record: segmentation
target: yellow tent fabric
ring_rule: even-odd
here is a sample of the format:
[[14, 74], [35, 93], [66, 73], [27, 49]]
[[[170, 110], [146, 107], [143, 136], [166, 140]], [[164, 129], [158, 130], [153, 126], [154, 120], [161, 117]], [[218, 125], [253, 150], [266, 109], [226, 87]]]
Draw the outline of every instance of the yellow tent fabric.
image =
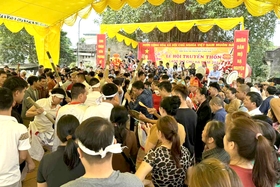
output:
[[141, 23], [119, 24], [102, 24], [100, 28], [101, 29], [100, 33], [107, 33], [107, 35], [111, 38], [116, 37], [119, 42], [123, 41], [124, 40], [127, 46], [128, 45], [132, 44], [132, 45], [135, 49], [138, 44], [137, 42], [117, 33], [122, 30], [129, 34], [134, 33], [139, 28], [142, 32], [147, 33], [151, 32], [153, 29], [158, 28], [161, 32], [165, 33], [170, 31], [172, 28], [176, 27], [182, 32], [188, 32], [193, 26], [197, 26], [200, 31], [203, 32], [207, 32], [215, 25], [216, 25], [225, 30], [229, 30], [233, 28], [239, 24], [241, 24], [241, 30], [244, 30], [244, 19], [243, 17], [240, 17], [236, 18], [229, 18], [213, 19], [193, 20], [177, 21], [159, 22]]
[[[46, 51], [50, 51], [53, 57], [54, 62], [58, 64], [59, 54], [59, 49], [60, 31], [62, 24], [73, 25], [78, 17], [87, 18], [92, 10], [94, 10], [98, 13], [103, 12], [106, 8], [108, 6], [114, 10], [119, 10], [126, 4], [134, 8], [141, 6], [146, 1], [155, 6], [161, 5], [166, 0], [78, 0], [66, 0], [68, 1], [60, 0], [0, 0], [0, 24], [4, 23], [12, 32], [17, 32], [24, 27], [34, 37], [39, 61], [39, 63], [50, 67], [49, 62], [45, 55]], [[238, 6], [243, 3], [244, 3], [251, 14], [255, 16], [263, 15], [272, 10], [273, 10], [276, 14], [280, 19], [280, 6], [279, 0], [220, 0], [226, 8], [233, 8]], [[176, 22], [176, 26], [181, 32], [186, 32], [192, 28], [192, 23], [184, 24], [180, 22]], [[157, 26], [162, 32], [168, 32], [175, 25], [167, 25], [163, 23], [162, 24], [158, 23]], [[141, 27], [142, 31], [147, 33], [154, 29], [151, 25], [143, 24]], [[197, 26], [202, 32], [206, 32], [212, 28], [210, 25], [204, 25], [202, 24]], [[132, 26], [126, 28], [126, 32], [131, 33], [135, 28]], [[180, 4], [185, 2], [187, 0], [171, 0], [175, 3]], [[199, 3], [204, 4], [212, 0], [197, 0]], [[135, 43], [135, 42], [124, 39], [126, 43]], [[217, 23], [218, 26], [222, 28], [223, 23]], [[6, 16], [12, 16], [13, 18], [6, 19]], [[118, 36], [119, 40], [123, 37]], [[33, 22], [36, 22], [34, 27]]]
[[[280, 19], [280, 1], [278, 0], [221, 0], [221, 3], [227, 8], [235, 8], [239, 6], [244, 3], [249, 13], [254, 16], [261, 16], [266, 14], [271, 11], [274, 11], [277, 17]], [[196, 0], [201, 4], [205, 4], [211, 1], [212, 0]]]

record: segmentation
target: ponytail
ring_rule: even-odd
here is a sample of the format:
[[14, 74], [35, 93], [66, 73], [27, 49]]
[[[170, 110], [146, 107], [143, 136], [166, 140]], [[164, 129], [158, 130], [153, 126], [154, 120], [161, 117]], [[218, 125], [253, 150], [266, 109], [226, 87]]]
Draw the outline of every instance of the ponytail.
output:
[[278, 166], [274, 165], [278, 162], [277, 159], [276, 155], [274, 152], [273, 148], [265, 137], [259, 133], [256, 136], [257, 141], [256, 148], [255, 157], [255, 161], [253, 169], [253, 181], [256, 186], [257, 187], [270, 187], [274, 186], [277, 182], [276, 173], [277, 175], [276, 167]]
[[67, 140], [64, 152], [63, 158], [64, 162], [68, 167], [69, 170], [71, 170], [75, 168], [79, 163], [80, 162], [79, 155], [77, 151], [77, 145], [74, 140], [75, 138], [73, 134], [73, 138], [71, 135], [68, 135], [66, 139], [68, 139]]
[[181, 150], [180, 139], [178, 133], [173, 133], [172, 136], [172, 140], [171, 153], [172, 157], [174, 160], [177, 168], [181, 168], [180, 160], [181, 160], [182, 155]]

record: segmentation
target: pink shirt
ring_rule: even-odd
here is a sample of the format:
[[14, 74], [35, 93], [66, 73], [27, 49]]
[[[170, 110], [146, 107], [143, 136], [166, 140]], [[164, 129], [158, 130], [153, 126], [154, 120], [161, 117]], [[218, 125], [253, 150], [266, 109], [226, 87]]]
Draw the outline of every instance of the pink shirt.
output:
[[234, 165], [230, 165], [231, 168], [236, 172], [240, 179], [243, 184], [244, 187], [255, 187], [255, 186], [252, 180], [252, 169], [248, 169], [242, 168], [238, 166]]

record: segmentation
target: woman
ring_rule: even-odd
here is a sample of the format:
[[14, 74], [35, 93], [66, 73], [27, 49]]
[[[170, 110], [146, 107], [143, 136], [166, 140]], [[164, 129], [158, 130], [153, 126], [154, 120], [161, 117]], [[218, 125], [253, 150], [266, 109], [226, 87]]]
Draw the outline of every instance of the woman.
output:
[[75, 142], [76, 137], [75, 136], [75, 130], [79, 125], [79, 121], [75, 116], [71, 115], [63, 115], [59, 120], [57, 126], [57, 135], [62, 143], [55, 152], [45, 155], [41, 161], [38, 169], [37, 176], [37, 187], [58, 187], [70, 181], [80, 177], [84, 175], [85, 171], [83, 166], [80, 161], [78, 152], [77, 151], [77, 146]]
[[202, 154], [202, 160], [210, 158], [215, 158], [227, 164], [229, 163], [230, 159], [229, 155], [228, 154], [224, 149], [223, 140], [223, 138], [225, 134], [225, 126], [222, 122], [216, 121], [211, 121], [207, 123], [202, 133], [202, 140], [205, 144], [204, 150]]
[[231, 113], [239, 110], [240, 104], [241, 106], [241, 101], [238, 99], [237, 99], [235, 95], [237, 91], [236, 90], [236, 89], [231, 87], [227, 89], [226, 93], [226, 97], [229, 101], [229, 104], [225, 104], [225, 109], [227, 113]]
[[[175, 116], [178, 109], [180, 105], [180, 100], [178, 96], [170, 96], [172, 97], [167, 97], [162, 100], [159, 109], [161, 117], [163, 117], [167, 115], [174, 116]], [[150, 130], [150, 132], [147, 138], [145, 146], [145, 153], [147, 153], [152, 149], [159, 147], [161, 144], [161, 142], [158, 137], [157, 134], [158, 128], [157, 130], [157, 125], [153, 125]], [[180, 124], [178, 124], [178, 129], [179, 129], [178, 133], [180, 140], [180, 145], [182, 145], [185, 141], [186, 134], [184, 128], [184, 126]]]
[[198, 90], [195, 97], [196, 97], [196, 100], [200, 103], [197, 110], [197, 121], [196, 132], [195, 145], [195, 149], [196, 161], [200, 161], [202, 156], [202, 153], [204, 149], [204, 142], [203, 144], [201, 135], [204, 128], [206, 124], [211, 118], [211, 109], [208, 103], [207, 98], [207, 91], [206, 87], [203, 87]]
[[271, 187], [276, 185], [277, 179], [276, 174], [277, 176], [276, 167], [277, 160], [273, 152], [273, 148], [270, 141], [265, 138], [261, 129], [253, 120], [246, 117], [239, 117], [232, 120], [227, 126], [226, 133], [224, 137], [224, 145], [225, 149], [229, 154], [231, 159], [230, 162], [230, 166], [237, 174], [240, 178], [242, 182], [244, 187]]
[[190, 76], [195, 76], [196, 72], [195, 63], [192, 63], [189, 67], [188, 69]]
[[159, 140], [163, 143], [159, 147], [154, 150], [150, 150], [144, 159], [136, 173], [136, 175], [140, 180], [144, 181], [146, 176], [150, 171], [152, 174], [152, 181], [155, 187], [164, 186], [168, 186], [179, 187], [183, 186], [187, 169], [192, 165], [192, 159], [189, 151], [185, 147], [181, 146], [180, 140], [178, 132], [178, 125], [176, 121], [173, 117], [167, 115], [167, 116], [162, 117], [158, 120], [156, 125], [158, 130], [157, 133]]
[[[124, 150], [123, 148], [123, 153], [117, 154], [113, 154], [113, 162], [112, 160], [114, 170], [118, 170], [122, 172], [131, 172], [134, 170], [135, 173], [135, 168], [133, 168], [132, 163], [128, 160], [126, 159], [130, 159], [135, 163], [136, 158], [138, 150], [136, 138], [135, 133], [126, 128], [129, 121], [128, 112], [125, 107], [120, 106], [116, 106], [112, 109], [111, 113], [110, 120], [114, 125], [115, 129], [115, 137], [117, 141], [117, 143], [121, 143], [125, 148]], [[122, 154], [124, 153], [125, 155]]]
[[203, 161], [192, 168], [189, 183], [189, 187], [243, 187], [243, 186], [238, 176], [233, 169], [232, 169], [222, 162], [214, 158], [208, 158], [210, 159], [203, 160]]

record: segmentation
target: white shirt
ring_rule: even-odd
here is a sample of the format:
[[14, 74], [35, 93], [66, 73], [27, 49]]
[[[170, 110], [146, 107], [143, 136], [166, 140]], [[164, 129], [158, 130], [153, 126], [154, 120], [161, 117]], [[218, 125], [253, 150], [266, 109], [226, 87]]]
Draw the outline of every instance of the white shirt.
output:
[[89, 95], [88, 93], [87, 98], [84, 104], [88, 106], [98, 105], [99, 102], [98, 101], [101, 96], [101, 93], [98, 91], [91, 91], [93, 92], [89, 92]]
[[24, 151], [30, 149], [29, 137], [27, 129], [23, 124], [19, 124], [15, 118], [11, 116], [0, 115], [0, 135], [1, 139], [0, 152], [0, 186], [8, 186], [17, 182], [21, 179], [21, 174], [19, 168], [19, 151]]
[[89, 118], [94, 117], [101, 117], [109, 120], [110, 122], [110, 117], [112, 108], [114, 107], [113, 104], [106, 102], [101, 102], [99, 105], [95, 106], [88, 107], [84, 115], [83, 121]]
[[[35, 116], [34, 121], [33, 121], [36, 125], [37, 128], [40, 133], [45, 132], [50, 132], [54, 131], [52, 122], [42, 113], [42, 114]], [[48, 97], [50, 98], [44, 98], [36, 101], [37, 104], [44, 109], [44, 111], [48, 113], [55, 119], [57, 112], [61, 106], [59, 105], [58, 105], [54, 108], [53, 109], [51, 108], [52, 96]]]
[[174, 72], [173, 68], [168, 68], [167, 71], [167, 75], [170, 77], [172, 77]]
[[81, 103], [73, 104], [70, 103], [66, 105], [61, 107], [58, 111], [56, 120], [55, 121], [55, 130], [53, 146], [52, 150], [53, 152], [57, 150], [57, 148], [61, 143], [60, 139], [57, 136], [57, 123], [62, 116], [65, 115], [69, 114], [73, 115], [78, 119], [80, 123], [82, 123], [85, 111], [89, 107]]
[[248, 114], [251, 116], [260, 115], [264, 114], [258, 109], [260, 108], [256, 108], [256, 109], [249, 111], [248, 110]]

